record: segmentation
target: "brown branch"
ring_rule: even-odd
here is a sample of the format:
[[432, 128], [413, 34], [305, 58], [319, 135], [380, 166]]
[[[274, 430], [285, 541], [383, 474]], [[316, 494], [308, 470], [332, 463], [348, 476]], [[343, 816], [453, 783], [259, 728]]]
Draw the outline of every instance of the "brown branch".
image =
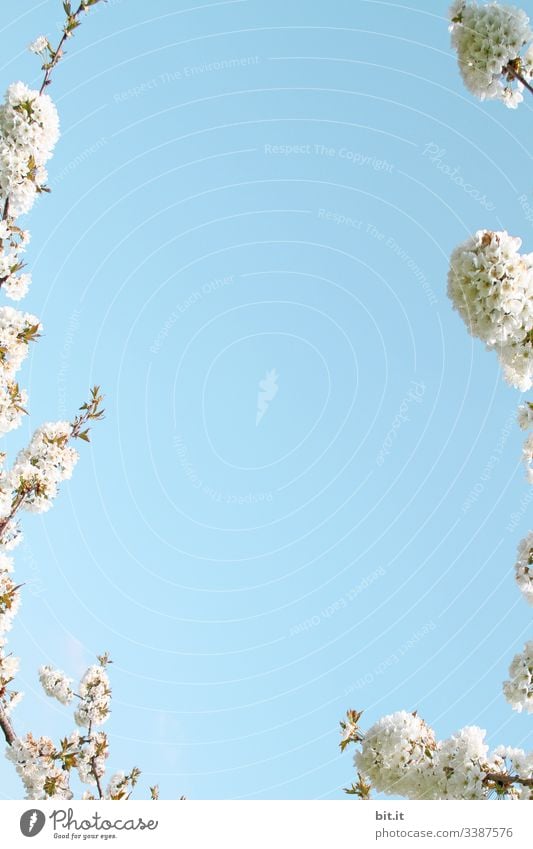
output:
[[504, 787], [510, 786], [514, 784], [519, 784], [526, 787], [533, 787], [533, 778], [524, 778], [518, 775], [495, 773], [489, 773], [483, 778], [484, 783], [491, 782], [498, 784]]
[[[91, 767], [92, 774], [95, 779], [98, 792], [100, 800], [104, 798], [104, 795], [96, 767], [96, 758], [94, 757], [90, 759]], [[88, 728], [88, 739], [89, 743], [92, 742], [92, 721], [90, 721]]]
[[0, 543], [5, 530], [9, 523], [14, 517], [24, 502], [26, 498], [28, 493], [19, 494], [13, 503], [10, 513], [0, 521]]
[[4, 707], [0, 701], [0, 728], [1, 728], [7, 743], [11, 746], [16, 741], [17, 737], [7, 713]]
[[533, 86], [528, 82], [520, 71], [510, 61], [503, 69], [509, 76], [518, 81], [531, 93], [533, 94]]

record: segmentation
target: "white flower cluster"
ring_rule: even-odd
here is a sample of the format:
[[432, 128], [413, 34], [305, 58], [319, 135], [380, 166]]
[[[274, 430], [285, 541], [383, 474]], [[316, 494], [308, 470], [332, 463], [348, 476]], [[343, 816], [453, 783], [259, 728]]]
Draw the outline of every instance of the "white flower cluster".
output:
[[43, 54], [47, 49], [49, 45], [48, 39], [44, 35], [40, 35], [30, 44], [28, 48], [30, 52], [39, 55]]
[[29, 732], [24, 738], [16, 739], [12, 746], [7, 746], [6, 757], [15, 765], [16, 770], [24, 785], [27, 799], [43, 799], [50, 798], [71, 799], [73, 795], [69, 786], [69, 771], [56, 764], [58, 760], [56, 750], [52, 740], [46, 737], [42, 737], [37, 740]]
[[471, 334], [485, 342], [488, 349], [496, 350], [503, 368], [504, 377], [512, 385], [524, 391], [533, 386], [533, 254], [520, 254], [521, 240], [510, 236], [507, 232], [481, 230], [453, 250], [448, 277], [448, 294]]
[[428, 764], [436, 747], [436, 741], [432, 730], [415, 714], [403, 711], [380, 718], [364, 735], [361, 750], [355, 755], [355, 762], [358, 770], [370, 779], [377, 792], [391, 793], [404, 796], [408, 798], [422, 798]]
[[0, 372], [7, 377], [12, 378], [21, 366], [28, 353], [28, 342], [43, 330], [38, 319], [32, 314], [20, 312], [8, 306], [2, 306], [0, 310]]
[[65, 705], [69, 704], [73, 697], [73, 691], [71, 687], [72, 681], [61, 671], [57, 670], [47, 664], [39, 669], [39, 679], [46, 695], [55, 698], [61, 703]]
[[9, 86], [6, 93], [4, 104], [0, 106], [0, 194], [4, 199], [9, 197], [9, 215], [14, 218], [29, 211], [33, 205], [37, 194], [45, 190], [47, 175], [45, 164], [50, 158], [59, 137], [59, 121], [56, 108], [49, 96], [31, 89], [21, 82], [16, 82]]
[[520, 590], [528, 602], [533, 605], [533, 532], [529, 532], [527, 536], [520, 541], [518, 548], [518, 554], [515, 566], [515, 578]]
[[37, 338], [42, 328], [38, 319], [33, 315], [15, 310], [11, 307], [5, 306], [0, 308], [0, 435], [17, 427], [24, 413], [27, 402], [27, 394], [25, 390], [20, 389], [15, 379], [16, 373], [27, 356], [30, 342]]
[[3, 515], [9, 515], [8, 505], [18, 496], [23, 498], [20, 508], [36, 513], [42, 513], [50, 509], [53, 499], [57, 496], [60, 483], [71, 477], [79, 456], [77, 451], [68, 444], [71, 434], [71, 424], [66, 421], [46, 423], [36, 430], [28, 446], [20, 451], [10, 472], [6, 473], [4, 480], [0, 481], [0, 504], [5, 503]]
[[[490, 774], [507, 775], [503, 750], [497, 750], [490, 756], [484, 737], [486, 732], [476, 727], [465, 727], [445, 741], [437, 741], [433, 730], [415, 714], [402, 711], [381, 718], [364, 734], [361, 745], [355, 756], [356, 769], [369, 780], [377, 791], [413, 799], [487, 799], [491, 789], [485, 777]], [[533, 773], [533, 755], [526, 756], [521, 750], [514, 750], [514, 760], [520, 760], [522, 777], [530, 777]], [[524, 791], [523, 798], [529, 798], [528, 791]], [[510, 789], [509, 796], [516, 792]]]
[[514, 656], [509, 668], [509, 680], [505, 681], [503, 685], [503, 690], [505, 698], [515, 711], [520, 712], [524, 711], [528, 713], [533, 713], [533, 641], [529, 641], [525, 645], [523, 652]]
[[[529, 483], [533, 485], [533, 433], [529, 433], [523, 445], [522, 456], [522, 461], [526, 470], [526, 475]], [[521, 429], [525, 431], [533, 429], [533, 404], [527, 402], [520, 405], [518, 409], [518, 422]]]
[[24, 266], [22, 256], [30, 240], [29, 231], [20, 229], [10, 220], [0, 220], [0, 284], [6, 296], [15, 301], [21, 300], [27, 293], [31, 280], [31, 275], [27, 273], [20, 273]]
[[[526, 779], [533, 777], [533, 752], [527, 754], [521, 749], [511, 747], [499, 746], [494, 751], [493, 755], [495, 768], [497, 772], [510, 775], [518, 775]], [[511, 798], [529, 800], [533, 799], [533, 789], [518, 785], [508, 791]]]
[[102, 665], [92, 665], [86, 672], [80, 683], [79, 688], [80, 701], [74, 716], [76, 723], [82, 727], [86, 727], [103, 724], [108, 718], [110, 714], [110, 707], [111, 689], [108, 676]]
[[0, 553], [0, 649], [4, 643], [2, 643], [3, 635], [12, 628], [12, 621], [18, 610], [20, 603], [20, 592], [12, 577], [12, 559]]
[[[66, 799], [73, 798], [69, 782], [74, 771], [82, 783], [95, 786], [104, 777], [109, 748], [107, 735], [102, 731], [94, 731], [93, 726], [103, 723], [108, 718], [111, 693], [109, 681], [104, 666], [108, 661], [107, 655], [100, 659], [100, 665], [89, 667], [79, 686], [79, 693], [73, 694], [72, 681], [64, 673], [49, 666], [43, 666], [39, 671], [39, 678], [46, 694], [57, 699], [63, 704], [70, 704], [75, 696], [80, 698], [75, 714], [76, 723], [89, 731], [75, 730], [57, 746], [47, 737], [36, 739], [30, 734], [7, 747], [6, 756], [13, 762], [24, 785], [29, 799], [61, 798]], [[4, 676], [11, 680], [18, 668], [18, 661], [10, 658], [3, 659], [0, 654], [0, 687]], [[134, 770], [128, 777], [121, 773], [111, 777], [110, 788], [116, 788], [117, 794], [137, 777], [138, 771]], [[82, 798], [94, 798], [91, 793], [87, 791]]]
[[68, 739], [69, 749], [75, 752], [75, 765], [80, 781], [85, 784], [96, 785], [96, 779], [104, 777], [109, 747], [107, 735], [103, 732], [99, 732], [92, 734], [90, 738], [83, 738], [78, 731], [74, 731]]
[[495, 2], [479, 5], [475, 2], [455, 1], [450, 10], [452, 44], [457, 52], [459, 69], [465, 85], [470, 92], [481, 99], [500, 99], [507, 107], [514, 108], [523, 100], [523, 86], [512, 73], [514, 69], [528, 81], [533, 74], [533, 52], [530, 48], [523, 52], [533, 38], [527, 13], [515, 7], [501, 5]]

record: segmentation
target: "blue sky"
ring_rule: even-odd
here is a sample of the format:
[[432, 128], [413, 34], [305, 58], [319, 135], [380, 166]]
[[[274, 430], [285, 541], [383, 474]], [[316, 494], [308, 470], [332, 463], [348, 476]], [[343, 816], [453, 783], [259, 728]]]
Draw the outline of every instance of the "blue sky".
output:
[[[48, 662], [79, 676], [97, 653], [107, 649], [114, 659], [111, 769], [141, 766], [145, 785], [159, 781], [163, 798], [339, 798], [353, 775], [350, 755], [338, 752], [338, 722], [347, 708], [364, 709], [368, 724], [384, 713], [416, 707], [442, 738], [467, 723], [487, 728], [490, 742], [531, 747], [531, 723], [508, 709], [500, 690], [509, 662], [531, 633], [531, 617], [511, 578], [516, 546], [528, 530], [531, 496], [520, 465], [521, 437], [513, 417], [519, 398], [500, 378], [496, 359], [470, 338], [446, 298], [447, 259], [454, 246], [477, 228], [507, 229], [533, 250], [533, 174], [530, 151], [533, 99], [514, 111], [474, 101], [462, 87], [449, 44], [445, 4], [337, 0], [334, 4], [248, 0], [203, 4], [156, 0], [149, 4], [112, 0], [97, 7], [79, 28], [50, 90], [60, 109], [63, 134], [49, 169], [51, 192], [28, 217], [33, 287], [23, 306], [40, 316], [46, 329], [20, 379], [30, 392], [30, 420], [4, 443], [14, 450], [40, 421], [71, 416], [95, 381], [105, 389], [107, 415], [50, 515], [26, 518], [24, 546], [17, 552], [17, 577], [27, 585], [10, 644], [23, 661], [20, 684], [26, 696], [16, 715], [17, 729], [58, 736], [71, 730], [69, 713], [40, 694], [35, 669]], [[0, 31], [4, 86], [17, 79], [37, 83], [39, 63], [24, 48], [38, 34], [57, 36], [61, 3], [21, 0]], [[8, 764], [0, 761], [0, 795], [16, 799], [22, 791]]]

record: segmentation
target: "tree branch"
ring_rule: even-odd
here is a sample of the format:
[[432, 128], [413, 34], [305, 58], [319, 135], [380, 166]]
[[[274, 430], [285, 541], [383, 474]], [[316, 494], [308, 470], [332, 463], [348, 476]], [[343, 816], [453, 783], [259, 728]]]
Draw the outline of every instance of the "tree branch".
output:
[[17, 738], [17, 737], [7, 713], [0, 701], [0, 728], [1, 728], [7, 743], [11, 746]]
[[[96, 767], [96, 758], [94, 757], [90, 759], [91, 766], [91, 770], [96, 782], [96, 784], [100, 800], [104, 798], [104, 794], [101, 785], [99, 776]], [[92, 720], [88, 727], [88, 736], [89, 742], [92, 742]]]
[[484, 783], [491, 782], [496, 783], [502, 786], [507, 787], [515, 784], [519, 784], [526, 787], [533, 787], [533, 778], [524, 778], [518, 775], [514, 775], [497, 773], [488, 773], [484, 779]]
[[508, 75], [514, 79], [518, 80], [529, 92], [533, 94], [533, 87], [525, 78], [521, 73], [512, 63], [508, 63], [503, 69]]

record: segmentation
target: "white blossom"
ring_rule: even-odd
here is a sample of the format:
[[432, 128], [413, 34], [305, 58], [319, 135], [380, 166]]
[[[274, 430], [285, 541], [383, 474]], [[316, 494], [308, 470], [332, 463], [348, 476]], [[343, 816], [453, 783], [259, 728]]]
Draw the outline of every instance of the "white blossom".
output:
[[15, 218], [31, 209], [37, 194], [45, 189], [47, 174], [44, 165], [49, 159], [59, 137], [59, 122], [56, 108], [49, 96], [28, 88], [23, 82], [17, 82], [10, 85], [6, 92], [4, 105], [0, 106], [0, 193], [4, 198], [9, 197], [9, 211], [11, 216]]
[[510, 236], [507, 232], [480, 231], [453, 250], [448, 278], [448, 294], [471, 334], [485, 342], [488, 349], [497, 351], [507, 381], [523, 391], [533, 386], [533, 254], [520, 254], [521, 240]]
[[488, 747], [485, 742], [485, 731], [475, 726], [463, 728], [448, 739], [439, 743], [434, 770], [433, 798], [440, 799], [485, 799], [487, 795], [487, 787], [483, 782], [484, 776], [493, 769], [488, 758]]
[[[90, 739], [78, 744], [78, 752], [76, 768], [81, 782], [86, 784], [95, 785], [97, 777], [101, 778], [105, 775], [106, 761], [109, 749], [107, 735], [101, 731], [92, 734]], [[74, 739], [76, 734], [79, 742], [81, 738], [79, 732], [74, 732], [70, 739]]]
[[459, 69], [465, 85], [470, 92], [481, 99], [500, 99], [507, 107], [514, 108], [523, 100], [523, 86], [507, 69], [509, 65], [528, 79], [532, 70], [529, 51], [523, 51], [533, 38], [527, 14], [517, 7], [501, 5], [495, 2], [479, 5], [475, 2], [455, 2], [450, 10], [452, 44], [457, 52]]
[[58, 760], [56, 750], [52, 740], [46, 737], [42, 737], [36, 740], [30, 733], [23, 738], [16, 739], [12, 746], [7, 746], [6, 757], [14, 764], [26, 790], [26, 799], [44, 799], [48, 798], [71, 799], [73, 795], [69, 786], [69, 772], [56, 764]]
[[[533, 778], [533, 752], [525, 753], [522, 749], [500, 746], [495, 749], [493, 755], [494, 767], [495, 771], [505, 775], [517, 775], [525, 779], [529, 779]], [[518, 800], [529, 800], [533, 799], [533, 788], [519, 784], [507, 789], [510, 798]]]
[[111, 799], [116, 796], [120, 795], [127, 783], [127, 780], [124, 771], [120, 771], [113, 774], [107, 787], [106, 794], [106, 799]]
[[528, 602], [533, 605], [533, 532], [529, 532], [527, 536], [519, 542], [517, 559], [515, 565], [515, 577], [519, 588]]
[[517, 417], [518, 423], [520, 428], [525, 431], [531, 429], [533, 425], [533, 405], [529, 402], [520, 405], [518, 409]]
[[46, 665], [39, 668], [39, 680], [47, 696], [56, 698], [60, 702], [65, 705], [69, 703], [73, 697], [73, 691], [71, 687], [72, 679], [68, 678], [63, 672]]
[[13, 620], [17, 612], [20, 605], [20, 590], [15, 582], [7, 571], [2, 570], [0, 573], [0, 636], [11, 629]]
[[19, 369], [28, 354], [29, 342], [42, 332], [42, 326], [37, 317], [29, 313], [20, 312], [9, 306], [2, 306], [0, 310], [0, 373], [7, 377], [13, 377]]
[[533, 641], [530, 641], [525, 644], [524, 651], [513, 658], [509, 668], [509, 680], [505, 681], [503, 685], [503, 691], [506, 699], [515, 711], [520, 712], [524, 711], [528, 713], [533, 713]]
[[28, 48], [30, 52], [38, 55], [44, 53], [47, 49], [49, 44], [48, 40], [44, 35], [40, 35], [30, 44]]
[[24, 264], [22, 255], [25, 251], [30, 239], [29, 231], [20, 228], [10, 219], [0, 221], [0, 284], [5, 295], [12, 300], [19, 301], [26, 295], [31, 281], [31, 275], [22, 271]]
[[522, 450], [522, 461], [526, 470], [526, 476], [529, 483], [533, 485], [533, 433], [530, 433], [524, 442]]
[[72, 428], [70, 423], [65, 420], [53, 423], [46, 423], [36, 430], [29, 445], [20, 452], [8, 477], [9, 484], [13, 492], [23, 491], [25, 495], [22, 508], [31, 512], [41, 513], [50, 509], [53, 500], [57, 495], [60, 482], [70, 478], [79, 456], [77, 451], [68, 444]]
[[432, 769], [432, 761], [436, 745], [434, 733], [416, 714], [402, 711], [382, 717], [365, 733], [360, 749], [355, 756], [355, 763], [358, 770], [369, 778], [377, 791], [412, 798], [424, 798], [426, 792], [428, 771]]
[[110, 703], [111, 691], [109, 679], [105, 670], [101, 665], [94, 665], [88, 668], [79, 685], [79, 694], [81, 698], [74, 716], [76, 722], [79, 726], [86, 727], [90, 725], [100, 725], [108, 719], [110, 712]]

